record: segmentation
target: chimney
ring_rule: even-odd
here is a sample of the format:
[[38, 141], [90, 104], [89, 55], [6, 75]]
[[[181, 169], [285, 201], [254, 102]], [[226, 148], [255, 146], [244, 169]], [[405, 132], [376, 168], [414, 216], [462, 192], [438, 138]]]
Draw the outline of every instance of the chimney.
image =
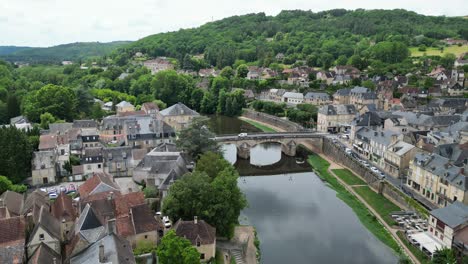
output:
[[99, 246], [99, 261], [100, 263], [104, 263], [105, 262], [104, 251], [104, 245], [101, 243]]
[[107, 234], [117, 233], [116, 232], [116, 228], [115, 221], [117, 220], [113, 219], [108, 219], [107, 222]]
[[198, 224], [198, 217], [196, 216], [194, 216], [194, 224]]
[[112, 200], [113, 198], [113, 192], [111, 191], [108, 196], [108, 198], [107, 196], [108, 200]]

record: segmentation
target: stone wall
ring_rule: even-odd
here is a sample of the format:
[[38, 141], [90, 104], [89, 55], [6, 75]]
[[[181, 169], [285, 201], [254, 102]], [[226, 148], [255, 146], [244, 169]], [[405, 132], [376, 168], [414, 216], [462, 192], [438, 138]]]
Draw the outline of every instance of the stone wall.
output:
[[278, 127], [288, 132], [296, 132], [305, 131], [304, 127], [298, 124], [285, 119], [280, 118], [273, 115], [271, 115], [264, 113], [258, 112], [251, 109], [244, 109], [243, 116], [261, 122], [269, 124], [273, 126]]
[[327, 157], [335, 162], [344, 166], [350, 169], [363, 178], [366, 182], [369, 185], [387, 198], [394, 201], [405, 208], [402, 209], [417, 211], [407, 201], [407, 196], [384, 180], [380, 180], [378, 176], [374, 174], [371, 170], [367, 168], [359, 162], [358, 162], [349, 155], [343, 149], [336, 145], [330, 140], [324, 137], [323, 142], [323, 152]]

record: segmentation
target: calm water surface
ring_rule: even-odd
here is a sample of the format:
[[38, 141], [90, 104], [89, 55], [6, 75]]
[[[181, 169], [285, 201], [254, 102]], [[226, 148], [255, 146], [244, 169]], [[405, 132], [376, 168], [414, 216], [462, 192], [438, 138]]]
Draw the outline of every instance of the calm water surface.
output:
[[377, 239], [361, 224], [356, 216], [348, 206], [336, 197], [336, 193], [325, 185], [313, 172], [270, 176], [258, 176], [240, 177], [239, 185], [249, 201], [249, 207], [243, 211], [240, 217], [241, 223], [254, 225], [257, 230], [261, 243], [262, 263], [268, 264], [301, 263], [397, 263], [397, 258], [391, 250]]
[[[255, 226], [261, 243], [262, 263], [269, 264], [348, 263], [352, 264], [397, 263], [397, 257], [389, 248], [374, 237], [360, 222], [350, 207], [336, 197], [336, 192], [325, 185], [312, 171], [308, 164], [297, 164], [295, 157], [288, 157], [281, 153], [281, 145], [273, 143], [258, 145], [251, 149], [251, 158], [247, 160], [237, 158], [237, 152], [235, 144], [223, 145], [224, 155], [227, 160], [234, 164], [241, 175], [263, 175], [261, 176], [245, 176], [240, 178], [238, 183], [248, 200], [249, 208], [244, 209], [240, 217], [241, 223]], [[219, 116], [211, 117], [210, 128], [218, 134], [231, 134], [258, 131], [255, 127], [238, 119]], [[298, 155], [305, 156], [308, 154], [299, 152]]]

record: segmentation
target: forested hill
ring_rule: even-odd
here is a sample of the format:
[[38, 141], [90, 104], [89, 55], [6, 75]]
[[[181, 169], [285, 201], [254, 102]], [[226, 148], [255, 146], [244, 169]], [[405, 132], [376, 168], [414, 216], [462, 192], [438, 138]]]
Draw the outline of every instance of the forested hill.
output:
[[276, 16], [267, 16], [263, 13], [231, 17], [217, 21], [208, 23], [198, 28], [188, 29], [148, 36], [125, 47], [121, 51], [114, 54], [118, 61], [123, 61], [139, 51], [147, 54], [151, 57], [162, 56], [174, 57], [182, 61], [186, 54], [199, 54], [204, 53], [210, 64], [220, 67], [231, 65], [237, 58], [247, 62], [258, 61], [263, 64], [279, 53], [285, 53], [287, 61], [293, 62], [298, 59], [305, 59], [309, 56], [332, 56], [335, 60], [341, 55], [348, 57], [354, 54], [363, 52], [371, 45], [376, 42], [387, 41], [395, 41], [402, 42], [408, 46], [424, 45], [429, 46], [438, 45], [438, 40], [450, 37], [456, 37], [468, 39], [468, 20], [460, 17], [426, 16], [404, 10], [361, 10], [349, 11], [342, 9], [337, 9], [315, 13], [310, 11], [283, 11]]
[[6, 55], [11, 54], [18, 51], [32, 49], [31, 47], [27, 47], [13, 46], [0, 46], [0, 56], [2, 55]]
[[[78, 60], [96, 56], [100, 57], [107, 55], [117, 48], [124, 46], [130, 43], [129, 41], [117, 41], [106, 43], [94, 42], [82, 42], [67, 44], [44, 48], [32, 48], [20, 49], [16, 51], [5, 54], [0, 54], [0, 58], [13, 62], [17, 61], [35, 63], [55, 63], [67, 60], [76, 61]], [[3, 49], [0, 46], [0, 51]]]

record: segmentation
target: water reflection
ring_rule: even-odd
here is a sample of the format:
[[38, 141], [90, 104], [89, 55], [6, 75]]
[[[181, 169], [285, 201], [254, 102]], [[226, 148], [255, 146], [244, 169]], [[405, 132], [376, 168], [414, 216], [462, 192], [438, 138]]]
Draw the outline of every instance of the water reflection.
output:
[[248, 199], [249, 207], [243, 211], [239, 221], [245, 224], [251, 224], [255, 226], [261, 241], [262, 263], [274, 264], [291, 263], [396, 263], [397, 259], [391, 250], [373, 236], [368, 230], [364, 228], [350, 208], [336, 197], [336, 193], [328, 187], [311, 172], [263, 177], [241, 177], [238, 184]]
[[252, 165], [259, 166], [263, 166], [270, 165], [276, 163], [280, 161], [282, 156], [281, 144], [277, 143], [268, 142], [268, 143], [259, 144], [250, 149], [250, 162]]
[[214, 133], [218, 135], [227, 134], [237, 134], [243, 132], [261, 132], [261, 130], [250, 124], [239, 119], [235, 117], [231, 117], [216, 115], [211, 115], [209, 121], [208, 126]]
[[223, 153], [224, 158], [231, 164], [235, 164], [237, 160], [237, 148], [235, 144], [223, 144], [221, 147], [221, 149]]

